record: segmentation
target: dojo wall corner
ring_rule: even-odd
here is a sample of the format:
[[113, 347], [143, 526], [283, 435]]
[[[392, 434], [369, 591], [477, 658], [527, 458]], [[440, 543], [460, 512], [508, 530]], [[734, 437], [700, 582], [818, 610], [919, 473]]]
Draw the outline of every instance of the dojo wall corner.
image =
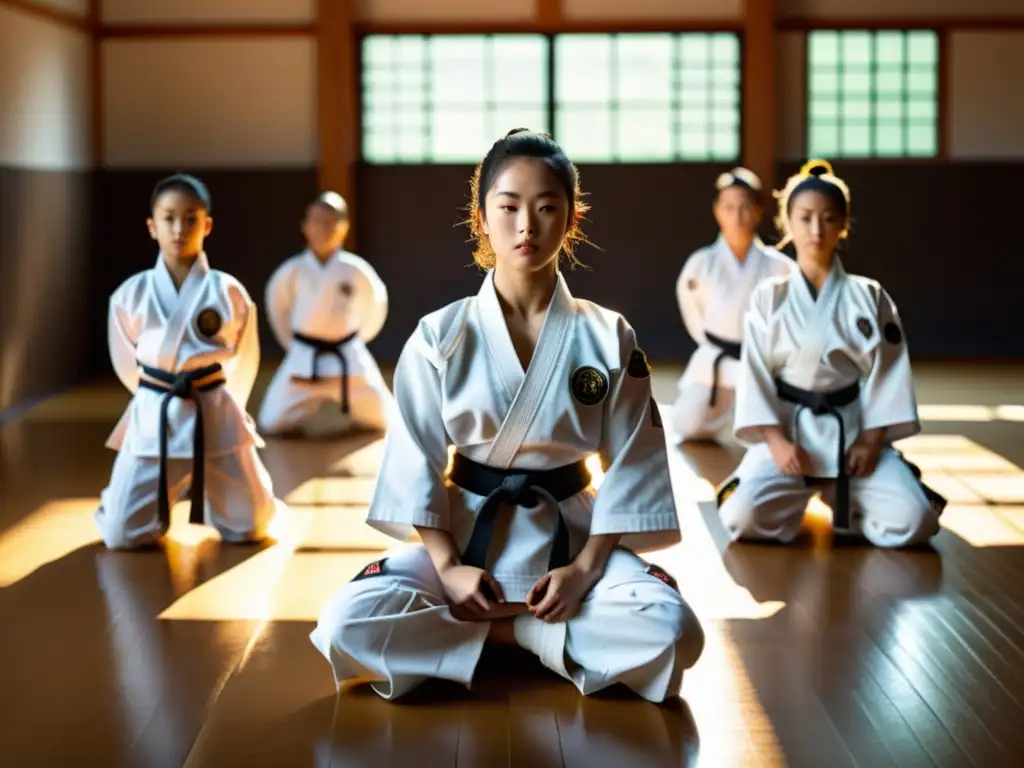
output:
[[0, 116], [0, 368], [0, 415], [80, 381], [90, 368], [88, 319], [93, 266], [90, 188], [90, 95], [89, 64], [91, 37], [85, 15], [87, 4], [74, 0], [51, 0], [45, 3], [0, 3], [0, 102], [5, 106]]

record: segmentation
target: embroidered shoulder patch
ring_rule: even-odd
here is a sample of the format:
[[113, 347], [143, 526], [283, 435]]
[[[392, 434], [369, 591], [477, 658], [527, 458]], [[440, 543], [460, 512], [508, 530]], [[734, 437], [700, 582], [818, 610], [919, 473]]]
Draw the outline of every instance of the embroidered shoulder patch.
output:
[[873, 329], [869, 320], [864, 317], [859, 317], [856, 322], [856, 327], [866, 339], [870, 339], [873, 334]]
[[883, 332], [885, 338], [890, 344], [897, 345], [901, 343], [903, 339], [902, 331], [898, 325], [893, 321], [889, 321], [885, 326]]
[[663, 429], [663, 421], [657, 402], [652, 395], [650, 402], [652, 425], [656, 428]]
[[583, 405], [591, 406], [600, 403], [606, 395], [608, 390], [608, 379], [601, 371], [591, 366], [582, 366], [574, 371], [570, 380], [570, 387], [574, 398]]
[[678, 591], [678, 586], [675, 578], [668, 574], [665, 570], [654, 564], [648, 564], [646, 572], [663, 582], [677, 591]]
[[386, 566], [387, 558], [383, 558], [369, 564], [351, 580], [356, 581], [371, 577], [383, 575], [387, 573]]
[[643, 350], [637, 347], [632, 352], [626, 368], [627, 374], [633, 378], [646, 378], [650, 376], [652, 369]]
[[733, 494], [740, 483], [739, 477], [735, 477], [717, 490], [716, 498], [718, 506], [721, 507], [728, 498]]
[[201, 310], [195, 319], [196, 327], [200, 334], [208, 338], [212, 338], [221, 330], [223, 323], [222, 319], [216, 309], [211, 307]]
[[687, 288], [691, 291], [696, 291], [699, 286], [699, 281], [695, 278], [690, 277], [687, 282]]

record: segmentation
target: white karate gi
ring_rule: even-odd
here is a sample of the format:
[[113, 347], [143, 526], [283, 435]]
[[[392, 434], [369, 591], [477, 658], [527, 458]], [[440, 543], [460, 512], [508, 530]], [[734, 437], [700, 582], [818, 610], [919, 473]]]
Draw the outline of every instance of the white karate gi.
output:
[[[669, 473], [666, 443], [652, 395], [646, 360], [636, 348], [635, 333], [621, 316], [588, 302], [574, 299], [560, 275], [529, 370], [524, 372], [513, 347], [494, 286], [491, 272], [478, 293], [425, 317], [403, 350], [395, 374], [396, 417], [386, 435], [384, 459], [367, 518], [370, 525], [405, 542], [417, 526], [450, 530], [461, 552], [467, 546], [484, 499], [445, 481], [449, 445], [466, 458], [497, 468], [526, 471], [562, 467], [599, 452], [606, 469], [598, 494], [590, 486], [559, 504], [569, 532], [568, 558], [574, 558], [591, 534], [624, 534], [598, 583], [583, 602], [579, 615], [564, 623], [546, 623], [527, 614], [514, 620], [516, 640], [587, 694], [621, 681], [647, 699], [658, 701], [678, 694], [683, 670], [693, 665], [703, 649], [703, 629], [676, 589], [655, 575], [633, 551], [648, 551], [678, 542], [681, 536]], [[394, 700], [430, 677], [455, 680], [469, 687], [490, 623], [464, 622], [452, 617], [439, 579], [422, 544], [389, 553], [382, 572], [343, 585], [325, 607], [311, 640], [331, 663], [337, 682], [369, 674], [379, 695]], [[543, 500], [532, 507], [503, 507], [486, 564], [510, 602], [523, 602], [528, 591], [547, 571], [558, 513]]]
[[[158, 514], [161, 405], [166, 394], [139, 385], [147, 378], [142, 366], [173, 374], [195, 370], [217, 363], [223, 366], [224, 386], [196, 393], [202, 404], [205, 454], [205, 523], [215, 526], [226, 541], [248, 541], [262, 538], [276, 507], [271, 480], [256, 450], [263, 445], [245, 408], [256, 378], [260, 358], [256, 308], [244, 287], [233, 277], [210, 268], [205, 254], [200, 254], [178, 292], [162, 256], [154, 268], [132, 276], [116, 290], [109, 301], [108, 344], [114, 371], [134, 397], [105, 445], [118, 451], [108, 487], [102, 491], [96, 518], [104, 542], [110, 548], [129, 548], [154, 542], [167, 531]], [[167, 477], [170, 505], [181, 499], [192, 483], [196, 408], [191, 400], [171, 396], [167, 413]]]
[[[742, 263], [735, 256], [721, 234], [714, 243], [695, 252], [686, 260], [677, 283], [678, 304], [686, 330], [698, 345], [678, 383], [677, 399], [673, 406], [672, 427], [678, 438], [684, 440], [712, 439], [730, 426], [739, 360], [723, 354], [723, 349], [707, 337], [711, 335], [730, 344], [739, 345], [743, 342], [743, 318], [753, 289], [766, 278], [788, 275], [795, 267], [795, 261], [755, 238]], [[717, 373], [717, 390], [715, 363], [720, 358]], [[714, 389], [716, 402], [711, 402]]]
[[[258, 417], [259, 428], [266, 434], [286, 432], [299, 428], [326, 402], [338, 403], [341, 428], [385, 429], [392, 396], [378, 367], [366, 346], [380, 331], [388, 314], [388, 298], [386, 287], [375, 271], [363, 258], [341, 250], [323, 264], [308, 250], [285, 261], [273, 274], [266, 289], [266, 302], [270, 326], [286, 354], [263, 398]], [[318, 353], [313, 347], [294, 337], [296, 333], [314, 339], [328, 341], [339, 353]], [[348, 414], [342, 414], [342, 362], [338, 355], [343, 355], [347, 368]], [[345, 343], [335, 343], [350, 337]]]
[[924, 487], [891, 443], [920, 431], [909, 355], [895, 304], [876, 281], [846, 273], [838, 256], [817, 300], [799, 269], [787, 278], [772, 278], [755, 290], [748, 313], [737, 394], [734, 435], [750, 447], [732, 477], [724, 482], [719, 493], [721, 519], [733, 538], [793, 540], [798, 533], [808, 500], [820, 490], [826, 503], [834, 504], [836, 483], [810, 484], [804, 477], [786, 475], [776, 467], [760, 428], [775, 424], [803, 447], [813, 467], [806, 477], [832, 479], [838, 476], [839, 424], [837, 418], [779, 399], [775, 378], [807, 391], [834, 392], [859, 382], [859, 394], [847, 405], [836, 407], [845, 427], [844, 454], [863, 430], [885, 428], [884, 444], [875, 471], [867, 477], [849, 477], [850, 530], [881, 547], [897, 547], [925, 541], [938, 531], [942, 502], [930, 500]]

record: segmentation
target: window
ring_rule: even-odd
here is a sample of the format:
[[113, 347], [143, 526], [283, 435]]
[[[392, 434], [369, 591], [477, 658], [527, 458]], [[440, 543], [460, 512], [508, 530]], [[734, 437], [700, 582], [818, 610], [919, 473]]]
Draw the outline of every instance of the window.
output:
[[731, 33], [679, 33], [675, 34], [566, 34], [555, 36], [555, 137], [576, 162], [613, 162], [737, 161], [740, 141], [740, 58], [738, 37]]
[[496, 139], [516, 126], [550, 132], [548, 121], [549, 83], [549, 39], [542, 35], [512, 34], [504, 35], [369, 35], [362, 40], [362, 158], [369, 163], [478, 163]]
[[900, 156], [934, 157], [938, 151], [938, 42], [936, 32], [928, 30], [902, 31], [812, 31], [808, 36], [808, 155], [828, 157], [887, 157]]
[[517, 126], [550, 132], [577, 162], [623, 162], [738, 161], [740, 144], [740, 44], [734, 33], [670, 33], [666, 34], [566, 34], [553, 37], [528, 34], [463, 35], [369, 35], [362, 41], [362, 157], [369, 163], [476, 163], [498, 137]]

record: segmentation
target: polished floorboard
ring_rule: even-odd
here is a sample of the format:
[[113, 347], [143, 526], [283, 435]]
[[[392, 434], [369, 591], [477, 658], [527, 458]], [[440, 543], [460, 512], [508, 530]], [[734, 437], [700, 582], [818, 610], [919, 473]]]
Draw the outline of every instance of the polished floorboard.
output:
[[[1024, 744], [1024, 366], [920, 365], [916, 367], [924, 433], [900, 445], [951, 502], [932, 548], [893, 553], [831, 539], [827, 509], [812, 503], [804, 534], [794, 546], [729, 545], [712, 507], [713, 487], [741, 456], [735, 445], [671, 448], [675, 486], [681, 502], [684, 543], [651, 557], [672, 571], [707, 629], [708, 647], [672, 705], [654, 706], [616, 690], [587, 698], [516, 650], [487, 651], [472, 690], [434, 683], [391, 705], [360, 685], [336, 693], [328, 666], [307, 639], [326, 597], [389, 543], [361, 522], [382, 445], [377, 437], [270, 441], [263, 455], [287, 508], [275, 518], [273, 543], [256, 546], [222, 545], [213, 530], [187, 524], [187, 508], [179, 504], [166, 547], [151, 552], [107, 552], [99, 542], [91, 515], [114, 458], [102, 445], [128, 398], [113, 382], [100, 382], [47, 401], [0, 425], [0, 767], [60, 767], [401, 766], [563, 766], [644, 768], [662, 766], [869, 766], [1020, 766]], [[678, 368], [656, 368], [655, 391], [663, 409], [671, 405]]]

